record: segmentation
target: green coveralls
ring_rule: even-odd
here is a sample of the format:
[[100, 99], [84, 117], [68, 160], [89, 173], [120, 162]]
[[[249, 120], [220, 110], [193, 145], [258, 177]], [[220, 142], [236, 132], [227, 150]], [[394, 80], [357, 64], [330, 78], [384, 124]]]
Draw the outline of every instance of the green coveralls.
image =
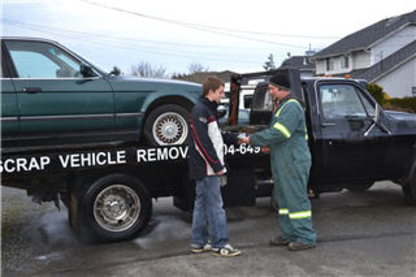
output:
[[274, 186], [277, 203], [279, 204], [279, 218], [280, 226], [283, 238], [289, 241], [297, 241], [304, 244], [314, 245], [316, 241], [316, 234], [312, 227], [312, 220], [311, 205], [307, 195], [307, 186], [311, 164], [311, 156], [307, 142], [307, 136], [304, 111], [301, 105], [297, 100], [286, 97], [278, 106], [275, 114], [273, 115], [269, 129], [254, 134], [250, 136], [250, 143], [255, 146], [266, 146], [270, 147], [271, 168], [274, 181]]

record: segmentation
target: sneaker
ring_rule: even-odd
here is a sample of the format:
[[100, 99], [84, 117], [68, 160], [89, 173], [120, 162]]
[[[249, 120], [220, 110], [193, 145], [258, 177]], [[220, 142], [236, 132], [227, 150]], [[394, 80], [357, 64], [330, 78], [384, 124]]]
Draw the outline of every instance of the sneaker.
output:
[[270, 241], [270, 245], [273, 246], [285, 246], [289, 245], [290, 241], [287, 240], [280, 236], [275, 236], [277, 237], [273, 237]]
[[221, 257], [232, 257], [237, 256], [241, 254], [241, 251], [235, 248], [234, 248], [229, 244], [226, 245], [220, 248], [212, 248], [213, 254], [214, 256]]
[[197, 246], [191, 245], [191, 252], [196, 253], [200, 253], [207, 252], [212, 250], [212, 247], [210, 243], [206, 243], [205, 245], [201, 246]]
[[315, 245], [304, 244], [299, 242], [290, 242], [288, 245], [288, 249], [292, 251], [298, 251], [310, 249], [315, 247]]

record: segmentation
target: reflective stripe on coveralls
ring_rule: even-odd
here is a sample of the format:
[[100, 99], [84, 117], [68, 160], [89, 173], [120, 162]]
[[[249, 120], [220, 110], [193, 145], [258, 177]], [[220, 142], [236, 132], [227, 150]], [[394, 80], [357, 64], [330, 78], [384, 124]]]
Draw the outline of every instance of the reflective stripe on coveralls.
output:
[[287, 209], [279, 209], [279, 214], [282, 215], [288, 215], [289, 214], [289, 210]]
[[276, 122], [276, 123], [273, 127], [281, 132], [282, 132], [282, 133], [288, 140], [291, 136], [291, 133], [289, 131], [285, 126], [278, 122]]
[[[290, 132], [288, 132], [286, 127], [280, 124], [282, 126], [275, 126], [279, 123], [277, 123], [274, 125], [274, 129], [275, 128], [282, 132], [286, 137], [286, 138], [290, 138], [291, 135]], [[290, 99], [277, 111], [275, 117], [277, 117], [281, 114], [280, 113], [287, 104], [291, 102], [295, 102], [299, 104], [300, 106], [300, 104], [297, 100], [291, 99]], [[308, 140], [308, 135], [306, 127], [305, 130], [305, 140]], [[287, 130], [287, 134], [286, 132]], [[281, 128], [283, 129], [280, 129]], [[287, 135], [288, 134], [290, 135]]]
[[279, 117], [280, 114], [283, 109], [288, 103], [295, 102], [299, 104], [300, 106], [300, 104], [297, 100], [293, 99], [289, 99], [286, 103], [284, 103], [282, 107], [277, 111], [275, 117]]
[[309, 210], [310, 211], [306, 211], [291, 213], [289, 213], [289, 218], [292, 219], [300, 219], [310, 217], [312, 216], [312, 212]]
[[[291, 133], [289, 131], [285, 126], [278, 122], [276, 122], [276, 123], [273, 127], [281, 132], [287, 139], [291, 137]], [[283, 105], [276, 113], [275, 117], [279, 117], [280, 114], [283, 109], [288, 103], [295, 102], [299, 104], [299, 102], [293, 99], [291, 99], [284, 103]]]

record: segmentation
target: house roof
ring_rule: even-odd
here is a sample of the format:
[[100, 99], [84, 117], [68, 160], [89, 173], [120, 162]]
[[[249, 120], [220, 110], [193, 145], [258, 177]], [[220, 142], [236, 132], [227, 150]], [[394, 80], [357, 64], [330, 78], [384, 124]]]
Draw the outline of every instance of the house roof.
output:
[[313, 60], [312, 61], [311, 56], [292, 56], [284, 61], [279, 68], [279, 69], [288, 68], [294, 68], [302, 70], [307, 69], [314, 70], [315, 68], [315, 64]]
[[[352, 71], [348, 74], [353, 78], [360, 79], [364, 79], [370, 82], [374, 81], [377, 78], [385, 73], [390, 71], [396, 67], [400, 65], [409, 59], [416, 56], [416, 40], [411, 43], [398, 50], [398, 51], [377, 63], [372, 66], [368, 68], [358, 69]], [[346, 74], [338, 74], [334, 76], [342, 76]]]
[[415, 11], [405, 14], [385, 19], [347, 36], [331, 45], [314, 55], [314, 58], [322, 58], [341, 54], [364, 49], [368, 47], [372, 44], [382, 39], [387, 36], [387, 35], [396, 31], [402, 27], [409, 24], [416, 24], [416, 9]]
[[372, 66], [366, 70], [358, 74], [357, 78], [365, 79], [371, 82], [372, 81], [383, 74], [390, 71], [395, 67], [400, 65], [407, 60], [412, 57], [416, 56], [416, 40], [411, 43], [398, 50], [398, 51], [377, 63]]

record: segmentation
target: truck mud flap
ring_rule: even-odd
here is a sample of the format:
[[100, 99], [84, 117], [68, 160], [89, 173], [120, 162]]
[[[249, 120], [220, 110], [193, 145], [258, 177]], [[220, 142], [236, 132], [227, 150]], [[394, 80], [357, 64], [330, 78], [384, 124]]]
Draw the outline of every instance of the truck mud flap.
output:
[[256, 196], [255, 185], [256, 179], [254, 169], [255, 168], [249, 167], [232, 168], [227, 174], [227, 183], [222, 189], [223, 200], [225, 207], [244, 206], [254, 206], [256, 202]]

